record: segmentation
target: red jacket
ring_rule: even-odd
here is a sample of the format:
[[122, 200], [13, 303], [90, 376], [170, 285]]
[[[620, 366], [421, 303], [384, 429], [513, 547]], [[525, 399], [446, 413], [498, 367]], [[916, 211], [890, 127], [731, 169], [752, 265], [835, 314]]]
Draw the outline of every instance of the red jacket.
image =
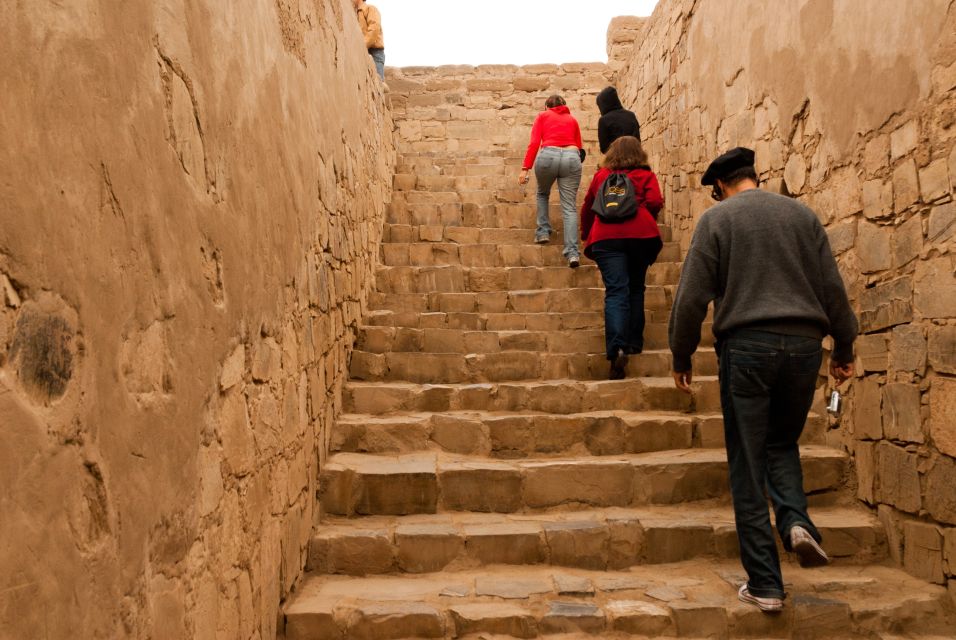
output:
[[579, 125], [567, 106], [562, 105], [544, 111], [537, 116], [532, 128], [530, 141], [522, 168], [531, 170], [539, 148], [544, 147], [560, 147], [575, 146], [583, 148]]
[[637, 215], [625, 221], [616, 223], [604, 223], [591, 209], [600, 185], [612, 171], [602, 168], [597, 172], [592, 180], [585, 197], [581, 212], [581, 237], [587, 247], [598, 241], [612, 239], [643, 238], [652, 238], [661, 236], [656, 222], [657, 216], [664, 204], [656, 174], [649, 170], [640, 168], [629, 171], [628, 175], [635, 187], [635, 195], [639, 206]]

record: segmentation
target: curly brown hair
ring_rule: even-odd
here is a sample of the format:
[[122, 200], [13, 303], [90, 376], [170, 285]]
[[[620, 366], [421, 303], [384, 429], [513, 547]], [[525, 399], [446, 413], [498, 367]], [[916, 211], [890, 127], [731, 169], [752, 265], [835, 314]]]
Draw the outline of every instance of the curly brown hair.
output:
[[622, 136], [613, 142], [606, 153], [602, 167], [613, 170], [623, 170], [641, 168], [650, 170], [648, 155], [639, 140], [633, 136]]

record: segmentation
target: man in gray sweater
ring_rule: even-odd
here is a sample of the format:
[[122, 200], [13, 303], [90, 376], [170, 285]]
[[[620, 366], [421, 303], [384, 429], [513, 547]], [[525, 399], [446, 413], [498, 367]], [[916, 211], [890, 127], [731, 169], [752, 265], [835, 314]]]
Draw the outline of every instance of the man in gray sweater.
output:
[[701, 217], [686, 257], [670, 320], [669, 337], [676, 386], [689, 393], [693, 379], [691, 357], [699, 345], [701, 327], [710, 301], [714, 303], [714, 326], [730, 480], [741, 559], [749, 579], [740, 589], [739, 598], [768, 612], [782, 610], [785, 595], [778, 554], [767, 508], [765, 489], [772, 499], [777, 528], [786, 549], [796, 552], [803, 567], [826, 564], [829, 559], [819, 544], [822, 538], [807, 512], [798, 442], [811, 406], [822, 358], [821, 339], [828, 334], [834, 338], [829, 371], [839, 385], [853, 374], [853, 344], [859, 330], [825, 232], [813, 211], [795, 200], [758, 189], [753, 150], [736, 148], [715, 159], [702, 179], [702, 184], [712, 186], [717, 204]]

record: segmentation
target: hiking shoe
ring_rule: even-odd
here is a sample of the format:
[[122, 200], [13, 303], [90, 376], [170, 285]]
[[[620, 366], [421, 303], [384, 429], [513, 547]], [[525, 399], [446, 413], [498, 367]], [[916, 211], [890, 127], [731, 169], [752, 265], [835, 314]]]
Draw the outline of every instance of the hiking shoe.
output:
[[792, 550], [796, 553], [801, 567], [817, 567], [829, 564], [829, 558], [807, 529], [799, 525], [794, 525], [790, 531], [790, 541]]
[[535, 238], [535, 243], [540, 245], [544, 245], [550, 243], [550, 239], [549, 235], [537, 235]]
[[749, 591], [748, 584], [743, 584], [738, 591], [738, 599], [742, 602], [754, 605], [764, 612], [772, 613], [781, 611], [784, 606], [782, 598], [765, 597], [761, 597], [753, 595]]
[[608, 376], [610, 380], [618, 380], [626, 378], [626, 368], [628, 360], [628, 356], [623, 349], [618, 349], [616, 357], [611, 362], [610, 371]]
[[580, 265], [580, 258], [577, 256], [573, 256], [568, 259], [568, 264], [571, 269], [577, 269]]

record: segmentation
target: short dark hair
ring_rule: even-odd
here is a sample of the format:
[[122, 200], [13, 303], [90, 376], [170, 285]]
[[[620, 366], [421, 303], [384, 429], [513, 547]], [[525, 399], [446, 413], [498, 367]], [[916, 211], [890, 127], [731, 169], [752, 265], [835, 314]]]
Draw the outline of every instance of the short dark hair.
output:
[[565, 100], [561, 95], [555, 94], [549, 97], [546, 101], [546, 108], [550, 109], [559, 106], [563, 106], [567, 104]]
[[648, 156], [640, 141], [635, 136], [622, 136], [614, 141], [609, 147], [602, 164], [603, 167], [612, 170], [620, 170], [641, 168], [651, 170], [648, 161]]
[[751, 180], [754, 182], [760, 184], [756, 172], [755, 167], [751, 165], [738, 168], [725, 175], [718, 178], [727, 188], [731, 187], [745, 180]]

